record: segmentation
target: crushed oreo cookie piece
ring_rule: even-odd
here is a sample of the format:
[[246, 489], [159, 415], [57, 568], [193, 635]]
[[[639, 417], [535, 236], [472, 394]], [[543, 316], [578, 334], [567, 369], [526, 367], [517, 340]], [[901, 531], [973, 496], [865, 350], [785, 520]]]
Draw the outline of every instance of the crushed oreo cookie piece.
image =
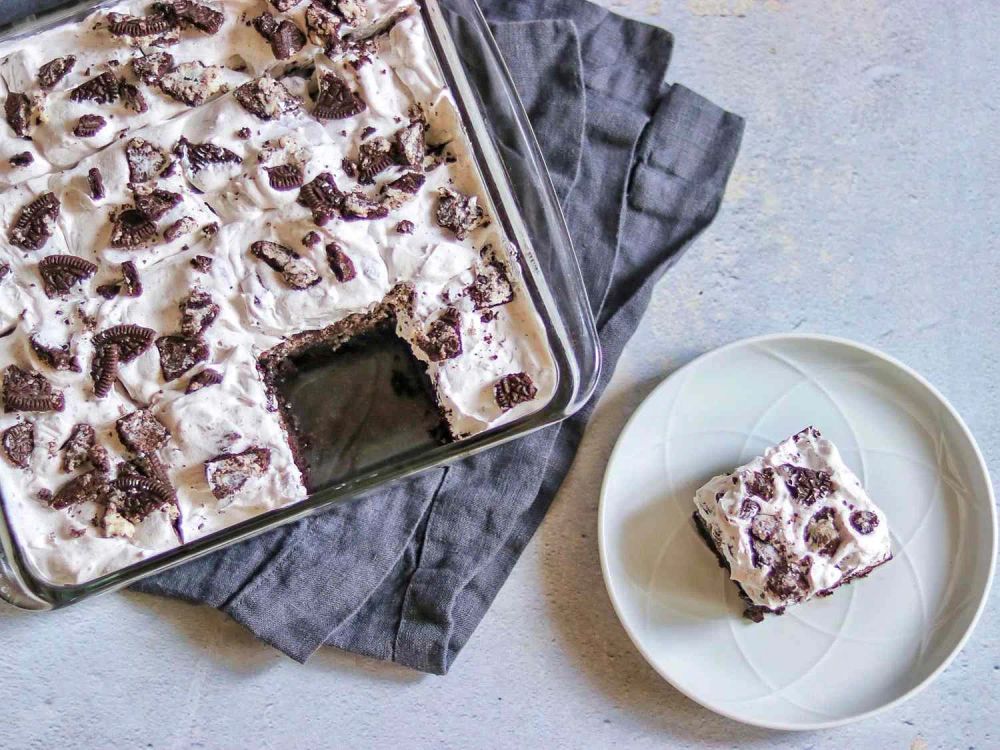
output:
[[91, 101], [97, 104], [109, 104], [117, 101], [120, 94], [119, 80], [111, 71], [107, 71], [90, 79], [71, 90], [70, 95], [71, 100], [78, 103], [87, 101]]
[[269, 121], [280, 117], [284, 114], [298, 111], [301, 105], [300, 101], [287, 90], [284, 85], [269, 76], [264, 76], [239, 86], [234, 93], [236, 99], [244, 109], [262, 120]]
[[211, 271], [213, 263], [213, 257], [202, 255], [197, 255], [189, 261], [194, 269], [201, 273], [207, 273]]
[[3, 403], [6, 412], [31, 411], [63, 411], [65, 403], [63, 394], [53, 389], [49, 380], [39, 373], [29, 372], [15, 365], [8, 365], [4, 371], [3, 378]]
[[392, 145], [387, 139], [379, 137], [361, 144], [359, 148], [358, 173], [358, 179], [363, 184], [374, 184], [374, 178], [393, 164], [392, 151]]
[[134, 184], [146, 182], [156, 179], [168, 165], [170, 161], [168, 155], [156, 145], [141, 138], [132, 138], [126, 145], [124, 152], [129, 171], [129, 181]]
[[828, 557], [832, 557], [840, 546], [841, 538], [835, 520], [835, 511], [831, 507], [826, 507], [814, 514], [807, 524], [804, 534], [806, 543], [811, 551], [816, 554]]
[[16, 168], [23, 168], [31, 165], [34, 161], [34, 157], [31, 152], [25, 151], [26, 152], [17, 153], [10, 157], [9, 162], [10, 166]]
[[858, 510], [851, 513], [849, 520], [852, 527], [859, 533], [865, 535], [872, 534], [879, 524], [879, 518], [874, 512], [865, 510]]
[[134, 186], [133, 191], [135, 208], [151, 221], [157, 221], [182, 202], [182, 196], [178, 193], [158, 188], [150, 188], [143, 186]]
[[766, 585], [767, 590], [783, 600], [798, 600], [809, 590], [810, 586], [808, 578], [809, 558], [805, 558], [804, 564], [780, 559], [772, 567]]
[[46, 91], [50, 91], [64, 79], [74, 68], [77, 60], [75, 56], [71, 55], [56, 58], [44, 64], [39, 68], [38, 75], [38, 82], [40, 87]]
[[29, 343], [33, 352], [45, 365], [57, 371], [82, 373], [82, 369], [76, 356], [72, 354], [70, 343], [59, 346], [50, 346], [39, 340], [36, 336], [32, 335], [29, 339]]
[[120, 96], [126, 109], [138, 114], [144, 113], [148, 111], [149, 107], [145, 97], [138, 87], [133, 84], [123, 81], [120, 85]]
[[42, 249], [50, 237], [61, 208], [61, 204], [58, 197], [53, 192], [46, 192], [23, 207], [10, 231], [9, 237], [11, 244], [25, 250], [38, 250]]
[[346, 282], [356, 278], [356, 270], [353, 262], [343, 249], [339, 243], [334, 242], [326, 245], [325, 249], [328, 262], [332, 272], [339, 282]]
[[396, 231], [401, 234], [413, 234], [415, 227], [414, 223], [409, 220], [401, 220], [396, 226]]
[[829, 473], [796, 466], [789, 464], [785, 464], [778, 468], [783, 476], [786, 485], [792, 497], [804, 505], [809, 506], [826, 497], [835, 489]]
[[24, 469], [28, 468], [29, 460], [35, 446], [34, 431], [34, 424], [30, 422], [21, 422], [4, 430], [0, 439], [0, 443], [7, 458], [14, 466]]
[[413, 168], [422, 168], [426, 154], [425, 131], [425, 123], [419, 120], [415, 120], [405, 127], [399, 130], [394, 136], [393, 151], [397, 163]]
[[281, 274], [287, 284], [293, 289], [304, 290], [320, 282], [320, 277], [316, 270], [291, 249], [277, 243], [269, 241], [256, 241], [250, 247], [251, 254], [263, 261], [270, 267]]
[[192, 337], [199, 336], [214, 322], [221, 310], [220, 306], [215, 303], [211, 295], [203, 290], [196, 288], [180, 303], [181, 319], [181, 331], [184, 336]]
[[43, 284], [44, 293], [49, 297], [54, 298], [69, 293], [73, 287], [94, 275], [97, 270], [97, 265], [81, 257], [77, 256], [60, 254], [43, 257], [38, 265]]
[[382, 219], [388, 217], [389, 209], [380, 203], [372, 200], [362, 193], [357, 191], [345, 195], [340, 208], [342, 218], [346, 221]]
[[101, 285], [97, 290], [99, 294], [107, 299], [110, 299], [121, 294], [128, 297], [137, 297], [141, 296], [143, 289], [137, 268], [133, 261], [124, 261], [120, 266], [122, 274], [121, 280], [117, 282], [109, 284]]
[[323, 47], [326, 54], [333, 56], [339, 51], [342, 45], [340, 34], [340, 29], [343, 25], [342, 19], [322, 6], [320, 2], [311, 2], [305, 12], [305, 18], [307, 33], [310, 41], [318, 46]]
[[[349, 25], [357, 27], [344, 34], [346, 40], [355, 44], [370, 43], [378, 37], [389, 33], [396, 24], [411, 13], [413, 7], [403, 7], [391, 13], [384, 15], [361, 27], [361, 20], [354, 22], [348, 21]], [[340, 0], [337, 7], [346, 6], [353, 8], [362, 9], [367, 13], [367, 9], [360, 0]]]
[[193, 27], [209, 35], [215, 35], [220, 31], [226, 18], [223, 13], [206, 5], [189, 0], [171, 0], [167, 2], [160, 2], [154, 5], [161, 13], [175, 17], [182, 28]]
[[474, 309], [478, 311], [506, 304], [512, 301], [514, 294], [507, 267], [497, 256], [491, 246], [487, 245], [482, 251], [483, 265], [477, 270], [473, 283], [465, 290], [473, 303]]
[[206, 239], [210, 239], [214, 237], [218, 234], [220, 227], [218, 222], [212, 222], [201, 227], [201, 232]]
[[92, 167], [88, 172], [88, 186], [90, 191], [90, 195], [93, 200], [103, 200], [106, 196], [102, 174], [97, 167]]
[[169, 52], [162, 51], [132, 58], [132, 68], [136, 77], [144, 83], [151, 86], [158, 84], [161, 78], [175, 68], [175, 62], [173, 57]]
[[63, 472], [72, 473], [77, 471], [90, 461], [90, 457], [96, 443], [96, 430], [88, 423], [78, 423], [72, 429], [69, 436], [61, 447], [63, 453], [61, 468]]
[[155, 343], [159, 353], [161, 371], [165, 381], [170, 382], [181, 377], [196, 365], [208, 359], [210, 355], [210, 350], [206, 341], [199, 336], [186, 336], [171, 335], [158, 338]]
[[119, 476], [110, 484], [114, 494], [109, 498], [102, 523], [109, 534], [131, 536], [134, 532], [134, 526], [155, 512], [166, 511], [174, 521], [179, 515], [176, 505], [175, 493], [168, 483], [154, 479], [132, 476]]
[[253, 20], [253, 24], [257, 31], [267, 40], [276, 59], [285, 60], [292, 57], [306, 45], [306, 35], [293, 21], [286, 19], [279, 21], [270, 14], [266, 12]]
[[199, 143], [193, 143], [182, 136], [173, 149], [174, 154], [187, 161], [192, 171], [196, 173], [204, 169], [220, 165], [237, 165], [242, 164], [243, 160], [239, 155], [228, 149], [209, 142]]
[[184, 216], [173, 223], [164, 230], [164, 239], [168, 242], [172, 242], [181, 237], [194, 231], [197, 227], [197, 223], [191, 216]]
[[430, 325], [426, 334], [419, 340], [418, 344], [431, 362], [439, 362], [454, 358], [460, 355], [463, 350], [461, 331], [461, 317], [459, 311], [454, 308], [448, 308]]
[[120, 363], [120, 347], [116, 344], [112, 343], [96, 347], [91, 363], [91, 377], [94, 384], [95, 395], [99, 398], [103, 398], [109, 394], [117, 376]]
[[112, 35], [122, 37], [129, 37], [135, 39], [143, 39], [156, 36], [176, 28], [178, 21], [164, 13], [154, 11], [151, 15], [141, 17], [131, 16], [113, 12], [108, 14], [107, 20], [108, 24], [107, 28]]
[[459, 240], [465, 239], [466, 235], [485, 223], [485, 214], [483, 210], [478, 204], [478, 199], [475, 195], [467, 196], [446, 187], [440, 187], [439, 192], [439, 200], [436, 216], [439, 225], [452, 231]]
[[494, 386], [494, 394], [497, 405], [505, 412], [518, 405], [533, 400], [537, 395], [537, 389], [531, 377], [523, 372], [504, 375]]
[[103, 504], [106, 500], [109, 490], [108, 476], [105, 472], [95, 469], [71, 479], [59, 489], [51, 500], [51, 507], [60, 510], [86, 503]]
[[306, 246], [314, 246], [321, 243], [322, 239], [318, 233], [314, 231], [309, 231], [302, 239], [302, 244]]
[[285, 164], [273, 167], [264, 167], [267, 173], [270, 186], [274, 189], [280, 191], [287, 191], [299, 188], [303, 186], [304, 178], [303, 168], [299, 165], [295, 164]]
[[411, 200], [417, 195], [425, 183], [426, 179], [424, 175], [416, 172], [408, 172], [390, 183], [383, 185], [380, 192], [381, 203], [391, 210], [395, 210]]
[[5, 102], [5, 119], [17, 137], [27, 137], [29, 134], [31, 121], [32, 105], [30, 98], [22, 93], [8, 93]]
[[222, 454], [205, 462], [206, 480], [213, 494], [217, 499], [222, 500], [238, 492], [250, 481], [263, 475], [270, 466], [270, 450], [266, 448], [253, 447], [239, 453], [233, 454]]
[[118, 345], [121, 363], [131, 362], [151, 347], [156, 334], [152, 329], [147, 328], [133, 324], [120, 324], [106, 329], [95, 335], [92, 341], [97, 348], [112, 344]]
[[339, 211], [344, 195], [329, 172], [323, 172], [302, 187], [297, 198], [297, 203], [311, 210], [313, 214], [314, 221], [321, 226], [326, 223]]
[[223, 380], [222, 374], [210, 368], [206, 368], [193, 376], [189, 381], [185, 391], [186, 394], [191, 394], [209, 386], [221, 384]]
[[169, 430], [149, 411], [144, 409], [135, 411], [118, 419], [116, 423], [116, 431], [121, 442], [131, 451], [142, 454], [152, 452], [163, 446], [170, 437]]
[[172, 70], [162, 75], [157, 84], [161, 91], [172, 98], [190, 107], [197, 107], [219, 94], [229, 90], [221, 75], [221, 69], [216, 66], [207, 66], [199, 61], [180, 63]]
[[252, 131], [247, 127], [241, 127], [237, 132], [236, 136], [242, 140], [248, 140], [252, 135]]
[[148, 244], [156, 235], [156, 225], [142, 211], [135, 208], [125, 208], [113, 216], [110, 243], [111, 247], [118, 248], [139, 248]]
[[74, 136], [82, 138], [88, 138], [92, 137], [102, 130], [107, 125], [107, 120], [102, 116], [95, 114], [86, 114], [80, 117], [73, 131]]
[[327, 73], [319, 80], [319, 87], [312, 115], [320, 120], [336, 120], [350, 118], [365, 110], [367, 106], [360, 95], [352, 91], [348, 83], [334, 73]]

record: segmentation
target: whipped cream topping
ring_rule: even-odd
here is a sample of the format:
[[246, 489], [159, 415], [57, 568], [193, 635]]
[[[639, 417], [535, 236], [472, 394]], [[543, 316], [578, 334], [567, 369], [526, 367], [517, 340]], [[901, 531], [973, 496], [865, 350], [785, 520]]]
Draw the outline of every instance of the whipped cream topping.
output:
[[[257, 0], [195, 3], [208, 10], [198, 23], [164, 23], [150, 2], [125, 2], [82, 21], [0, 47], [0, 97], [32, 115], [0, 122], [0, 331], [0, 364], [43, 376], [63, 398], [62, 410], [6, 410], [1, 416], [0, 486], [17, 537], [41, 575], [57, 583], [82, 582], [308, 495], [275, 400], [257, 362], [296, 334], [320, 330], [375, 309], [404, 284], [410, 302], [396, 311], [396, 330], [423, 362], [452, 435], [460, 439], [540, 409], [555, 391], [556, 371], [543, 325], [524, 286], [516, 250], [496, 223], [454, 101], [442, 77], [417, 11], [406, 1], [301, 2], [284, 12]], [[59, 214], [26, 242], [14, 232], [27, 207], [58, 198]], [[67, 443], [81, 423], [92, 428], [99, 455], [66, 467]], [[72, 93], [107, 72], [118, 82], [111, 102]], [[309, 204], [308, 186], [331, 181], [339, 203], [335, 210]], [[51, 49], [75, 60], [53, 85], [42, 87]], [[70, 493], [65, 488], [90, 473], [97, 477], [99, 491]], [[122, 421], [138, 412], [154, 426], [139, 432], [123, 430]], [[12, 166], [8, 156], [28, 151], [34, 157], [28, 165]], [[113, 382], [98, 396], [105, 367], [112, 367]], [[88, 129], [87, 114], [106, 121], [93, 135]], [[116, 369], [106, 363], [112, 343], [119, 360]]]
[[717, 551], [728, 561], [732, 580], [738, 583], [754, 605], [776, 610], [793, 603], [811, 599], [891, 559], [890, 529], [883, 513], [868, 496], [859, 479], [843, 461], [835, 445], [813, 428], [808, 428], [733, 471], [713, 478], [696, 492], [694, 501], [698, 513], [713, 540]]

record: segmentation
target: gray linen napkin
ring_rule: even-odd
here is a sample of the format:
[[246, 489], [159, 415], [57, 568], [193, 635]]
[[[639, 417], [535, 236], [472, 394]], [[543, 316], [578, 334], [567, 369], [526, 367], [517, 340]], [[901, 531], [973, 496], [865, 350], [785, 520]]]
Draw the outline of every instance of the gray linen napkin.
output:
[[[220, 607], [268, 643], [302, 662], [324, 643], [443, 675], [480, 621], [545, 514], [567, 472], [593, 407], [589, 406], [568, 421], [505, 446], [401, 482], [313, 517], [142, 581], [133, 588]], [[673, 41], [667, 32], [623, 18], [579, 0], [483, 1], [537, 134], [566, 213], [597, 318], [605, 365], [599, 388], [603, 389], [648, 303], [655, 282], [689, 242], [714, 217], [739, 146], [743, 122], [680, 85], [661, 88]]]

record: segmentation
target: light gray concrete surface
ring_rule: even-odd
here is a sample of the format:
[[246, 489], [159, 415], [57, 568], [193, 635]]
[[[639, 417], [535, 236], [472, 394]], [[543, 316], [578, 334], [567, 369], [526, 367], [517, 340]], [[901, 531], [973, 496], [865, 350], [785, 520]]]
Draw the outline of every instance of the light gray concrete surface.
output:
[[328, 650], [303, 667], [266, 648], [215, 611], [133, 594], [113, 595], [61, 613], [38, 616], [0, 612], [0, 696], [6, 717], [0, 748], [78, 748], [587, 747], [953, 749], [1000, 747], [1000, 606], [995, 595], [964, 652], [931, 687], [903, 707], [863, 723], [823, 733], [783, 735], [746, 728], [703, 710], [664, 683], [633, 649], [611, 610], [599, 573], [595, 536], [598, 489], [609, 452], [626, 418], [659, 379], [701, 352], [748, 335], [792, 330], [831, 333], [877, 346], [914, 367], [936, 384], [966, 418], [992, 466], [1000, 456], [1000, 339], [994, 330], [1000, 305], [996, 175], [1000, 174], [996, 96], [1000, 3], [969, 0], [681, 0], [608, 3], [621, 12], [658, 21], [677, 34], [671, 76], [749, 118], [745, 142], [721, 216], [663, 282], [594, 419], [570, 479], [542, 528], [449, 676], [437, 679]]

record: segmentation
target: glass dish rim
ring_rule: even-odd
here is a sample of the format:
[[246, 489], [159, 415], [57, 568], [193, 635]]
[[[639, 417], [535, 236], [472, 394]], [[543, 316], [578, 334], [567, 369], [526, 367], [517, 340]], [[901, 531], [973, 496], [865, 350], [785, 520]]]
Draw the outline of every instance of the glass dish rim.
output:
[[[93, 596], [118, 590], [139, 580], [319, 512], [407, 476], [437, 468], [558, 423], [580, 409], [595, 391], [602, 363], [595, 324], [573, 244], [542, 155], [508, 69], [476, 0], [461, 0], [470, 13], [463, 15], [485, 43], [484, 52], [495, 67], [519, 140], [554, 234], [552, 253], [558, 253], [575, 303], [577, 333], [583, 336], [588, 352], [577, 351], [566, 338], [564, 310], [557, 302], [538, 263], [520, 212], [512, 201], [512, 188], [465, 73], [459, 52], [439, 5], [450, 0], [416, 0], [436, 57], [448, 81], [470, 139], [483, 180], [510, 238], [519, 250], [521, 270], [553, 346], [557, 343], [559, 384], [550, 401], [536, 411], [498, 427], [372, 468], [341, 482], [311, 492], [306, 498], [258, 515], [82, 583], [57, 585], [36, 574], [15, 536], [5, 503], [0, 497], [0, 597], [18, 608], [43, 611], [65, 607]], [[81, 0], [43, 13], [0, 30], [0, 45], [75, 20], [120, 0]]]

